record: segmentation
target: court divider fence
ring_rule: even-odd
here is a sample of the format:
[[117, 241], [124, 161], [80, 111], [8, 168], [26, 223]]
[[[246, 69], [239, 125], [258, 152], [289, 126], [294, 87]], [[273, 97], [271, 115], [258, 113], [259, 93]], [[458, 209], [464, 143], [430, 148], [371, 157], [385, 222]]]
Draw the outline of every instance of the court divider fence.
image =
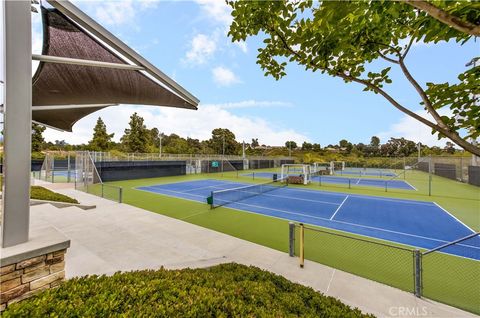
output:
[[343, 232], [335, 232], [313, 227], [301, 223], [289, 222], [289, 256], [299, 258], [299, 266], [303, 269], [306, 259], [412, 293], [419, 297], [426, 297], [473, 313], [480, 314], [480, 261], [473, 259], [461, 257], [445, 253], [450, 248], [454, 245], [463, 244], [470, 240], [480, 239], [480, 232], [468, 236], [432, 250], [425, 251], [359, 237]]
[[88, 151], [80, 151], [76, 153], [75, 170], [75, 189], [81, 191], [114, 201], [122, 203], [123, 199], [123, 188], [116, 186], [104, 184], [97, 170], [91, 155]]

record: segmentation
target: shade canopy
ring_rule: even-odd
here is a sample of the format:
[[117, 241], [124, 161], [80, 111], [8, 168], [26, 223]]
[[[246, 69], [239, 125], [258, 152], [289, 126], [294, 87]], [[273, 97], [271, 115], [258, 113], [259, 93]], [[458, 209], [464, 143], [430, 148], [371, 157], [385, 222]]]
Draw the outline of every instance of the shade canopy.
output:
[[[93, 112], [113, 104], [128, 104], [151, 105], [196, 109], [199, 101], [193, 96], [119, 40], [68, 2], [48, 1], [54, 8], [42, 8], [44, 32], [42, 56], [39, 66], [33, 78], [32, 103], [32, 119], [37, 122], [69, 132], [76, 121]], [[77, 60], [86, 60], [90, 63], [83, 63]], [[59, 57], [64, 59], [54, 59], [49, 57]], [[110, 67], [108, 63], [118, 66]]]

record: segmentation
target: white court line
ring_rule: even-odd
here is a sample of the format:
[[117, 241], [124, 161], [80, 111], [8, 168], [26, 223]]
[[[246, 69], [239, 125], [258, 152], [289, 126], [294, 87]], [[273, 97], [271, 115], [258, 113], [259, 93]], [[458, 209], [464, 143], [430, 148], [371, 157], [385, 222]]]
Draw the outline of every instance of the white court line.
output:
[[437, 203], [435, 202], [433, 202], [435, 205], [445, 212], [454, 219], [462, 225], [466, 227], [468, 229], [473, 233], [477, 233], [474, 230], [460, 220], [444, 208]]
[[398, 181], [403, 181], [404, 182], [414, 189], [416, 191], [417, 191], [419, 190], [407, 181], [405, 180], [400, 180]]
[[337, 213], [338, 213], [340, 209], [346, 201], [347, 200], [349, 196], [347, 195], [345, 198], [335, 211], [333, 215], [330, 218], [330, 220], [334, 220], [333, 219]]
[[[361, 228], [365, 228], [402, 235], [406, 236], [415, 237], [432, 241], [435, 241], [443, 243], [448, 243], [451, 241], [448, 241], [411, 234], [390, 230], [357, 224], [343, 221], [333, 220], [321, 217], [309, 215], [287, 211], [278, 209], [274, 209], [262, 206], [255, 205], [238, 202], [232, 202], [235, 204], [259, 208], [289, 214], [327, 221], [350, 225], [356, 227]], [[182, 199], [198, 203], [202, 203], [198, 201], [191, 199], [179, 197], [157, 192], [140, 189], [136, 190], [159, 194], [178, 199]], [[287, 219], [279, 217], [271, 216], [260, 212], [240, 210], [249, 213], [260, 214], [265, 216], [277, 218], [292, 221], [291, 219]], [[353, 232], [353, 234], [391, 242], [391, 240], [383, 239], [373, 236], [359, 234]], [[472, 246], [463, 244], [457, 244], [457, 245], [469, 248], [480, 249], [479, 247]], [[174, 193], [184, 194], [186, 193], [170, 190], [166, 190]], [[203, 198], [203, 196], [191, 194], [186, 194], [188, 195], [195, 196]], [[349, 232], [348, 230], [342, 230], [331, 228], [331, 229], [340, 231], [344, 231]], [[239, 210], [228, 206], [226, 208], [234, 210]], [[147, 186], [142, 188], [148, 188]], [[405, 244], [404, 242], [399, 244]], [[455, 254], [451, 255], [459, 256]], [[315, 225], [318, 226], [323, 226], [321, 225]]]
[[[369, 226], [353, 223], [342, 221], [335, 220], [331, 220], [326, 218], [315, 216], [299, 213], [276, 209], [255, 205], [238, 202], [234, 202], [231, 204], [236, 204], [254, 207], [280, 212], [288, 214], [296, 215], [301, 216], [333, 222], [350, 225], [355, 227], [372, 229], [375, 230], [397, 234], [407, 236], [415, 237], [423, 239], [445, 243], [449, 243], [451, 241], [448, 241], [412, 234], [390, 230]], [[462, 244], [458, 244], [458, 245], [470, 248], [479, 249], [480, 251], [480, 247]], [[348, 230], [339, 230], [340, 231], [344, 231], [349, 232]], [[252, 212], [258, 214], [262, 212]], [[321, 225], [315, 225], [318, 226], [323, 226]], [[234, 207], [230, 209], [235, 209]], [[337, 230], [339, 229], [335, 229], [333, 230]]]
[[359, 177], [356, 183], [358, 185], [362, 179], [360, 178]]

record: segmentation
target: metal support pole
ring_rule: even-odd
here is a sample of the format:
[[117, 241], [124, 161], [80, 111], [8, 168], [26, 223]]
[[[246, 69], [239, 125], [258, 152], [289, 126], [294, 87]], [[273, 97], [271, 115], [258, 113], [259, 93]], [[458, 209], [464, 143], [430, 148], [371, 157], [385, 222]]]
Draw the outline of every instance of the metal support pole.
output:
[[385, 181], [385, 192], [389, 191], [388, 190], [388, 183], [389, 182]]
[[290, 257], [294, 257], [295, 255], [295, 223], [291, 222], [289, 222], [289, 255]]
[[53, 155], [52, 165], [51, 174], [51, 183], [55, 183], [54, 174], [55, 170], [55, 166], [54, 157]]
[[71, 181], [70, 170], [71, 172], [70, 167], [70, 153], [68, 153], [67, 160], [67, 181], [68, 183]]
[[422, 295], [422, 253], [418, 250], [414, 250], [414, 273], [415, 277], [414, 282], [414, 292], [416, 297], [421, 297]]
[[1, 244], [3, 248], [23, 243], [28, 241], [29, 229], [29, 212], [31, 153], [31, 132], [32, 73], [31, 52], [31, 6], [30, 1], [2, 1], [3, 11], [3, 74], [4, 83], [3, 87], [4, 103], [4, 142], [2, 220]]
[[302, 269], [304, 266], [304, 227], [303, 223], [301, 223], [299, 224], [300, 228], [300, 235], [299, 250], [300, 248], [299, 255], [299, 264]]
[[123, 201], [123, 188], [120, 187], [119, 190], [119, 203], [122, 203]]
[[104, 185], [105, 184], [101, 183], [101, 197], [104, 198]]
[[429, 196], [431, 196], [432, 190], [432, 158], [430, 154], [428, 167], [429, 173]]
[[349, 189], [351, 189], [351, 180], [349, 177], [348, 182]]

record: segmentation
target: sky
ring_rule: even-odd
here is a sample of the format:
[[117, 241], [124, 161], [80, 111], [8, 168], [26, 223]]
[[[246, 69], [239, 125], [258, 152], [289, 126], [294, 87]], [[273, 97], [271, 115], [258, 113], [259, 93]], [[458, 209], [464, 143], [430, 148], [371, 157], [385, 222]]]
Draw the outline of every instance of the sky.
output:
[[[135, 111], [143, 117], [148, 128], [157, 127], [163, 134], [175, 133], [184, 137], [208, 139], [213, 128], [228, 128], [235, 134], [238, 141], [250, 142], [252, 138], [258, 138], [260, 144], [283, 145], [287, 140], [315, 142], [322, 145], [337, 144], [342, 138], [354, 143], [369, 143], [371, 136], [377, 135], [385, 143], [390, 137], [403, 137], [423, 144], [445, 146], [446, 139], [439, 140], [431, 134], [431, 130], [397, 110], [382, 97], [369, 92], [363, 92], [359, 84], [346, 84], [340, 79], [307, 71], [301, 66], [290, 64], [287, 68], [287, 76], [278, 81], [270, 77], [265, 77], [256, 61], [257, 49], [262, 46], [261, 38], [250, 38], [244, 43], [232, 43], [226, 34], [231, 20], [229, 7], [221, 0], [164, 1], [148, 0], [87, 1], [75, 0], [77, 6], [201, 100], [198, 111], [149, 106], [123, 105], [102, 110], [88, 116], [76, 123], [72, 133], [48, 129], [44, 134], [47, 141], [64, 140], [70, 144], [87, 143], [91, 138], [97, 117], [102, 117], [109, 133], [115, 133], [114, 140], [118, 141], [127, 127], [130, 115]], [[478, 43], [472, 41], [462, 46], [454, 43], [443, 43], [435, 45], [417, 44], [412, 48], [406, 61], [414, 76], [424, 87], [426, 82], [455, 82], [458, 74], [465, 70], [465, 64], [480, 52]], [[415, 91], [402, 77], [398, 70], [394, 70], [391, 75], [395, 83], [386, 89], [401, 103], [418, 113], [425, 115]], [[33, 14], [33, 27], [32, 40], [34, 53], [40, 53], [42, 40], [40, 14]]]

